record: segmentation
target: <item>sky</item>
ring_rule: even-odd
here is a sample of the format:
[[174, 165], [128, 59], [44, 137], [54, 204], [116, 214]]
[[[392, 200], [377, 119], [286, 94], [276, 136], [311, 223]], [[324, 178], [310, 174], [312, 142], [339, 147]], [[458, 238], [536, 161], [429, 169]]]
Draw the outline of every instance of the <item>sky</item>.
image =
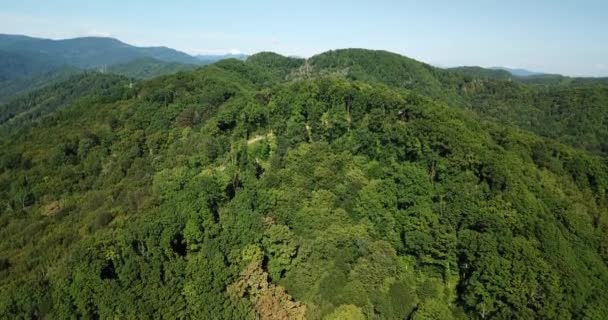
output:
[[332, 49], [345, 48], [381, 49], [396, 52], [438, 66], [446, 67], [466, 65], [476, 65], [485, 67], [500, 66], [576, 76], [608, 76], [608, 0], [427, 0], [423, 1], [393, 0], [358, 1], [326, 0], [291, 1], [265, 0], [234, 1], [176, 0], [168, 1], [138, 0], [0, 0], [0, 33], [19, 34], [56, 39], [90, 36], [109, 36], [137, 46], [168, 46], [191, 54], [254, 53], [261, 51], [272, 51], [287, 55], [306, 57]]

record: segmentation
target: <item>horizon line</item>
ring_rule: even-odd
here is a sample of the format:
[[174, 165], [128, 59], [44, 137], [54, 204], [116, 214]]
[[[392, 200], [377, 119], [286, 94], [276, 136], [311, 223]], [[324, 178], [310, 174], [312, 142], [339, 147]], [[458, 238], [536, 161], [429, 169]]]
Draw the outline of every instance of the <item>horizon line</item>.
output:
[[499, 65], [486, 66], [482, 65], [455, 65], [449, 66], [438, 63], [427, 62], [422, 59], [411, 57], [403, 53], [386, 49], [374, 49], [358, 47], [342, 48], [335, 48], [317, 52], [308, 56], [288, 54], [270, 50], [262, 50], [251, 53], [238, 49], [221, 49], [217, 50], [213, 49], [197, 51], [179, 49], [160, 44], [156, 45], [143, 45], [128, 43], [118, 37], [111, 35], [88, 35], [68, 37], [43, 37], [24, 34], [17, 34], [0, 32], [0, 36], [11, 36], [53, 41], [66, 41], [80, 39], [108, 39], [115, 40], [130, 46], [140, 48], [164, 48], [174, 50], [185, 54], [194, 58], [200, 59], [199, 56], [217, 57], [222, 56], [251, 56], [265, 52], [275, 53], [284, 57], [307, 59], [328, 52], [340, 50], [357, 49], [375, 51], [383, 51], [399, 55], [436, 68], [445, 69], [464, 67], [477, 67], [490, 70], [503, 70], [508, 72], [518, 70], [534, 73], [530, 76], [540, 76], [545, 75], [569, 77], [570, 78], [593, 78], [597, 79], [608, 78], [608, 75], [595, 76], [585, 75], [572, 75], [528, 69], [524, 67]]

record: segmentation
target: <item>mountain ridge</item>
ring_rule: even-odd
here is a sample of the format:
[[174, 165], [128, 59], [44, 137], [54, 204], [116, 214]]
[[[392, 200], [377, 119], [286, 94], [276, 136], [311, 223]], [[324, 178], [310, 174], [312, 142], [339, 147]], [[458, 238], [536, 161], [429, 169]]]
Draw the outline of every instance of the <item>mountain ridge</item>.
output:
[[136, 58], [140, 58], [148, 56], [161, 60], [169, 62], [176, 62], [196, 64], [199, 61], [194, 57], [174, 49], [160, 46], [156, 47], [139, 47], [127, 44], [115, 38], [101, 37], [84, 37], [56, 40], [13, 35], [0, 34], [0, 50], [26, 51], [36, 53], [42, 53], [51, 56], [61, 62], [84, 68], [92, 68], [110, 64], [123, 63]]
[[522, 68], [511, 68], [507, 67], [493, 66], [495, 67], [491, 67], [488, 69], [499, 70], [503, 70], [508, 72], [514, 76], [522, 77], [537, 76], [545, 75], [548, 73], [532, 71]]
[[[518, 128], [528, 122], [556, 131], [542, 115], [576, 114], [564, 128], [600, 130], [586, 123], [584, 110], [602, 106], [604, 87], [546, 87], [484, 77], [436, 69], [384, 52], [340, 50], [307, 61], [264, 52], [245, 61], [230, 59], [192, 70], [132, 83], [130, 79], [92, 72], [34, 93], [9, 110], [25, 111], [18, 131], [0, 135], [0, 226], [0, 313], [10, 318], [31, 317], [47, 318], [170, 317], [206, 319], [270, 319], [277, 314], [284, 318], [472, 319], [487, 318], [606, 318], [608, 285], [608, 170], [605, 156]], [[539, 114], [522, 114], [531, 99]], [[515, 113], [505, 112], [521, 104], [526, 106]]]

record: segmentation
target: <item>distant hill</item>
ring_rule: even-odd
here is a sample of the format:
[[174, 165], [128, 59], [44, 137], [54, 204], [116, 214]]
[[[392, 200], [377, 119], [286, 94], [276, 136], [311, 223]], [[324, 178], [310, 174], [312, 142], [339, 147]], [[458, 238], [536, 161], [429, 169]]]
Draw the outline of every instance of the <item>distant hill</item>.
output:
[[[608, 82], [607, 78], [572, 78], [559, 75], [538, 74], [523, 77], [513, 75], [514, 70], [490, 69], [478, 67], [438, 68], [392, 52], [361, 49], [343, 49], [324, 52], [308, 59], [287, 57], [270, 52], [262, 52], [246, 57], [246, 63], [241, 63], [245, 55], [190, 56], [175, 50], [161, 47], [149, 48], [138, 48], [110, 38], [82, 38], [63, 40], [38, 39], [22, 36], [0, 35], [0, 63], [3, 67], [0, 80], [0, 103], [7, 102], [17, 94], [65, 79], [71, 75], [89, 69], [118, 74], [133, 78], [146, 79], [190, 69], [219, 60], [215, 65], [240, 74], [244, 78], [259, 85], [268, 85], [286, 80], [301, 79], [327, 75], [388, 86], [404, 90], [410, 90], [453, 105], [475, 111], [496, 120], [516, 125], [544, 136], [559, 139], [563, 142], [597, 152], [608, 153], [608, 130], [602, 129], [604, 125], [602, 118], [594, 115], [595, 110], [601, 110], [605, 92], [595, 87], [604, 86]], [[579, 118], [558, 118], [577, 107], [579, 88], [585, 88], [587, 108], [577, 113]], [[559, 108], [548, 102], [547, 96], [560, 97]]]
[[447, 70], [465, 75], [472, 77], [487, 79], [496, 79], [507, 80], [512, 78], [513, 74], [506, 70], [500, 69], [488, 69], [480, 67], [474, 66], [465, 66], [461, 67], [456, 67], [447, 69]]
[[200, 60], [200, 62], [204, 64], [208, 64], [216, 62], [222, 60], [229, 59], [246, 60], [249, 56], [245, 54], [225, 54], [223, 55], [197, 55], [196, 58]]
[[[24, 51], [10, 51], [0, 50], [0, 102], [8, 99], [14, 95], [32, 89], [37, 88], [54, 79], [62, 77], [67, 74], [73, 74], [77, 68], [64, 65], [58, 61], [44, 54]], [[67, 79], [64, 76], [63, 80]]]
[[412, 89], [416, 88], [427, 94], [434, 96], [441, 96], [441, 84], [435, 74], [439, 70], [429, 65], [401, 55], [387, 51], [359, 49], [341, 49], [326, 52], [312, 57], [308, 60], [309, 64], [313, 69], [318, 71], [323, 70], [324, 73], [332, 73], [343, 74], [348, 78], [354, 80], [381, 82], [388, 85], [408, 89]]
[[121, 97], [121, 90], [128, 87], [128, 79], [124, 77], [116, 75], [108, 75], [95, 72], [84, 72], [70, 77], [63, 81], [58, 81], [41, 89], [23, 95], [5, 104], [0, 104], [0, 132], [4, 133], [19, 129], [24, 124], [33, 123], [46, 116], [57, 111], [70, 104], [84, 97], [94, 95], [95, 99], [90, 101], [98, 102], [112, 97], [117, 98]]
[[83, 70], [74, 67], [66, 66], [57, 66], [47, 70], [26, 76], [18, 77], [6, 81], [0, 82], [0, 104], [12, 99], [17, 96], [42, 87], [66, 80], [72, 76], [83, 72]]
[[197, 68], [197, 65], [162, 61], [152, 58], [140, 58], [129, 62], [110, 66], [104, 71], [111, 73], [125, 76], [140, 79], [148, 79], [163, 75], [169, 74], [181, 71], [191, 70]]
[[15, 96], [43, 86], [65, 80], [70, 76], [88, 69], [107, 71], [131, 77], [145, 79], [182, 70], [189, 70], [206, 63], [197, 58], [176, 50], [165, 47], [136, 47], [112, 38], [90, 37], [59, 40], [42, 39], [19, 35], [0, 34], [0, 103], [9, 100]]
[[46, 56], [53, 64], [66, 64], [81, 68], [92, 68], [127, 62], [138, 58], [151, 57], [162, 61], [192, 64], [199, 64], [200, 60], [185, 53], [165, 47], [138, 47], [127, 44], [113, 38], [91, 37], [57, 40], [34, 38], [25, 36], [0, 34], [0, 50], [14, 52], [27, 52], [31, 54], [38, 54]]
[[525, 69], [519, 68], [496, 67], [495, 67], [493, 67], [489, 69], [496, 70], [503, 70], [508, 72], [514, 76], [522, 77], [535, 76], [541, 75], [545, 74], [541, 72], [530, 71]]

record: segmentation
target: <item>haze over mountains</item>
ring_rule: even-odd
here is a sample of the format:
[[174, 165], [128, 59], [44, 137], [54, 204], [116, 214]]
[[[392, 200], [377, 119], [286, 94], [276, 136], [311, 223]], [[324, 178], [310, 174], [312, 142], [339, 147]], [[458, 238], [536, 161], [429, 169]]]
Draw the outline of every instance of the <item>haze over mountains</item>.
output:
[[48, 64], [61, 65], [69, 65], [80, 68], [95, 68], [129, 62], [136, 59], [147, 58], [152, 58], [160, 61], [199, 65], [229, 58], [244, 59], [248, 56], [244, 54], [202, 55], [192, 56], [177, 50], [165, 47], [138, 47], [130, 45], [113, 38], [101, 37], [87, 37], [59, 40], [44, 39], [25, 36], [0, 34], [0, 51], [4, 52], [34, 56], [40, 61], [44, 61]]
[[46, 83], [56, 79], [60, 80], [81, 70], [99, 70], [104, 72], [109, 71], [116, 73], [138, 78], [148, 78], [181, 70], [191, 69], [201, 65], [212, 63], [221, 59], [232, 58], [244, 59], [247, 55], [237, 54], [192, 56], [176, 50], [164, 47], [136, 47], [112, 38], [96, 37], [89, 37], [59, 40], [42, 39], [19, 35], [12, 35], [0, 34], [0, 102], [12, 94], [26, 92], [30, 89], [39, 87], [42, 82]]
[[556, 75], [515, 75], [522, 72], [475, 67], [438, 68], [389, 51], [340, 48], [302, 59], [264, 51], [250, 56], [193, 57], [169, 48], [138, 48], [107, 37], [55, 41], [5, 35], [0, 48], [0, 318], [63, 319], [153, 318], [282, 320], [287, 319], [608, 319], [608, 78], [573, 78]]
[[[36, 65], [44, 64], [48, 67], [64, 65], [87, 69], [105, 67], [116, 64], [120, 64], [143, 58], [151, 58], [161, 61], [197, 65], [209, 63], [224, 59], [233, 58], [243, 60], [247, 58], [247, 54], [202, 55], [192, 56], [180, 51], [165, 47], [138, 47], [130, 45], [113, 38], [95, 37], [88, 37], [59, 40], [44, 39], [25, 36], [0, 34], [0, 51], [5, 55], [10, 54], [14, 55], [14, 63], [27, 60], [31, 69], [40, 69]], [[528, 76], [542, 74], [537, 72], [532, 72], [522, 69], [512, 69], [501, 67], [495, 67], [491, 69], [499, 69], [508, 71], [515, 76]], [[21, 74], [29, 74], [33, 70], [23, 69], [19, 70]], [[10, 62], [6, 56], [1, 60], [4, 64]], [[7, 72], [7, 68], [2, 68], [2, 72]]]
[[32, 54], [37, 54], [56, 64], [66, 64], [81, 68], [92, 68], [127, 62], [138, 58], [149, 57], [168, 62], [177, 62], [189, 64], [195, 64], [199, 62], [196, 58], [176, 50], [164, 47], [137, 47], [126, 44], [116, 39], [99, 37], [91, 37], [57, 40], [43, 39], [17, 35], [0, 35], [0, 50], [11, 52], [26, 52]]

